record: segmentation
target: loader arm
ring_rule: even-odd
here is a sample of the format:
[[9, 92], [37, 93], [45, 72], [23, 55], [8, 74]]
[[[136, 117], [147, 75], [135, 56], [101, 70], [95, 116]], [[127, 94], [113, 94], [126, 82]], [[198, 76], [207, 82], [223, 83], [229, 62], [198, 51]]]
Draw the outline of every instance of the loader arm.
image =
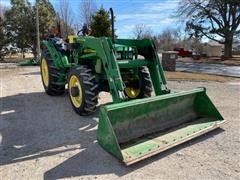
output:
[[[149, 70], [156, 95], [160, 95], [170, 93], [170, 90], [166, 87], [167, 83], [163, 69], [159, 59], [155, 45], [153, 41], [149, 39], [138, 40], [132, 39], [117, 39], [116, 42], [118, 44], [124, 45], [136, 48], [139, 54], [140, 55], [144, 56], [145, 60], [149, 61], [147, 66]], [[130, 63], [134, 63], [134, 59], [133, 61]]]
[[118, 45], [123, 45], [137, 49], [138, 54], [144, 56], [145, 59], [141, 59], [123, 60], [118, 61], [114, 53], [114, 46], [109, 38], [93, 38], [89, 37], [85, 39], [84, 46], [88, 48], [94, 49], [96, 50], [96, 54], [102, 61], [103, 66], [106, 73], [111, 93], [113, 98], [113, 102], [121, 102], [127, 99], [126, 98], [123, 92], [125, 87], [121, 77], [120, 68], [129, 68], [144, 67], [142, 66], [148, 67], [153, 85], [156, 95], [168, 94], [171, 91], [167, 88], [167, 84], [164, 72], [153, 41], [148, 39], [140, 40], [118, 39], [115, 40]]
[[122, 80], [118, 64], [114, 53], [114, 49], [111, 42], [110, 42], [109, 38], [94, 38], [90, 37], [85, 39], [84, 46], [88, 48], [90, 48], [96, 50], [96, 55], [101, 59], [104, 70], [106, 74], [110, 90], [113, 100], [114, 103], [121, 102], [125, 100], [126, 100], [126, 96], [125, 96], [123, 91], [124, 91], [125, 86]]

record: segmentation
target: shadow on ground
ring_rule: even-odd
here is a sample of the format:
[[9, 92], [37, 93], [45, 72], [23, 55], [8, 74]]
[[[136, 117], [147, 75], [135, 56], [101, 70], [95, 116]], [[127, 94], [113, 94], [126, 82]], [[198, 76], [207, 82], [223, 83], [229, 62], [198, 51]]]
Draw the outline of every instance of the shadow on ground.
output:
[[[41, 92], [22, 94], [0, 98], [2, 104], [0, 124], [0, 134], [2, 137], [2, 141], [0, 145], [0, 165], [2, 165], [24, 161], [57, 154], [79, 148], [80, 152], [53, 168], [44, 173], [44, 179], [55, 179], [82, 176], [85, 175], [94, 175], [115, 174], [120, 177], [125, 175], [135, 170], [159, 160], [177, 151], [214, 136], [223, 131], [221, 128], [188, 142], [131, 166], [127, 167], [103, 150], [96, 141], [96, 130], [98, 119], [98, 112], [91, 116], [87, 117], [80, 117], [72, 110], [67, 96], [65, 95], [58, 97], [50, 97], [44, 93]], [[75, 148], [67, 147], [71, 145], [80, 145]], [[53, 150], [59, 148], [59, 150]]]
[[157, 155], [139, 162], [130, 166], [126, 166], [122, 163], [118, 161], [110, 155], [105, 152], [97, 143], [92, 145], [88, 148], [74, 156], [65, 161], [52, 169], [48, 171], [44, 174], [44, 180], [52, 179], [56, 179], [74, 177], [84, 176], [88, 175], [95, 176], [107, 174], [114, 174], [120, 177], [125, 175], [138, 169], [161, 159], [184, 148], [188, 147], [212, 137], [224, 131], [223, 129], [219, 128], [214, 131], [208, 133], [202, 136], [180, 145], [174, 148], [168, 150]]
[[[96, 139], [96, 128], [98, 119], [97, 116], [97, 111], [94, 115], [87, 117], [79, 117], [71, 108], [71, 106], [67, 96], [65, 95], [58, 97], [50, 97], [44, 93], [40, 93], [35, 93], [21, 94], [0, 98], [2, 106], [1, 110], [0, 129], [0, 133], [2, 141], [0, 145], [0, 165], [38, 158], [39, 157], [48, 156], [66, 151], [73, 150], [66, 147], [66, 146], [79, 144], [81, 149], [88, 147], [88, 145], [93, 143]], [[59, 147], [63, 147], [62, 149], [57, 151], [51, 150]]]
[[38, 75], [42, 74], [38, 71], [34, 72], [22, 73], [18, 75]]

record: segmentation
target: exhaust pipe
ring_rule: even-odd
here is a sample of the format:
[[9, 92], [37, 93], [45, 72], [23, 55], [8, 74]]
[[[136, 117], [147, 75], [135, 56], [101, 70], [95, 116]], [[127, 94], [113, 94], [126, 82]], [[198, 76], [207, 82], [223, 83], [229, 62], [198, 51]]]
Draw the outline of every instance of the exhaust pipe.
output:
[[113, 9], [111, 8], [110, 7], [111, 19], [112, 33], [112, 42], [114, 43], [115, 42], [114, 29], [114, 18]]

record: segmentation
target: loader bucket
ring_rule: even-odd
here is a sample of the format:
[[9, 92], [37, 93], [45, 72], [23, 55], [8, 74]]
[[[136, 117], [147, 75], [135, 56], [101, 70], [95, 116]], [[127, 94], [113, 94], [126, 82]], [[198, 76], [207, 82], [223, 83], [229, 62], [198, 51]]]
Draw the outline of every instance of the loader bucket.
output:
[[203, 134], [217, 128], [220, 124], [224, 122], [223, 118], [206, 94], [205, 88], [199, 88], [190, 91], [186, 91], [148, 98], [135, 100], [116, 104], [112, 104], [101, 107], [100, 112], [98, 129], [97, 134], [98, 143], [107, 151], [127, 165], [129, 165], [151, 156], [159, 153]]

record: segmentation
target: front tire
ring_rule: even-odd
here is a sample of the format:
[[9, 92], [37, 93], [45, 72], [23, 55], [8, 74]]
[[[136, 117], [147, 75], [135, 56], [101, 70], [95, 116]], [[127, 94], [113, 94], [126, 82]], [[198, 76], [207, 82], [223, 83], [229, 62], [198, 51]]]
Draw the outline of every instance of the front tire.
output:
[[90, 69], [86, 66], [79, 66], [71, 69], [68, 75], [68, 80], [69, 98], [73, 108], [78, 114], [83, 115], [89, 115], [95, 112], [97, 104], [98, 104], [98, 85], [95, 81], [95, 77], [93, 74], [91, 69]]

